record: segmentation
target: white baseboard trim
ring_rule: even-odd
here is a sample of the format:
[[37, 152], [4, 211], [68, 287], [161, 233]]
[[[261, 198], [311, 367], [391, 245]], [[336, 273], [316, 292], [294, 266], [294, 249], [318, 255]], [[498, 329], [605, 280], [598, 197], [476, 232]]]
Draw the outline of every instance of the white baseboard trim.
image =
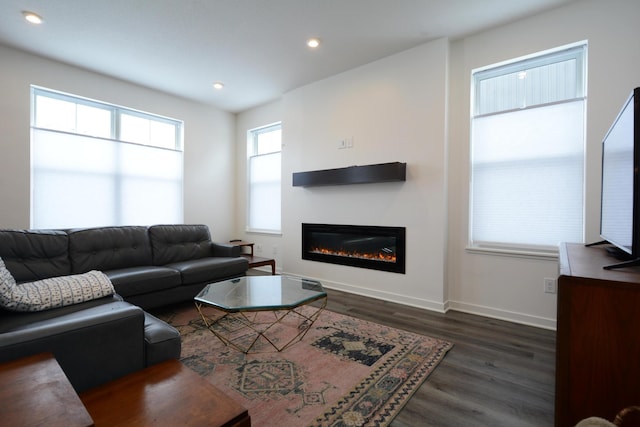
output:
[[[344, 283], [329, 281], [322, 279], [313, 277], [305, 276], [307, 278], [320, 281], [326, 289], [332, 289], [363, 296], [428, 310], [440, 313], [445, 313], [449, 310], [457, 311], [510, 322], [556, 331], [556, 319], [546, 318], [484, 306], [449, 300], [442, 303], [424, 299], [408, 297], [404, 295], [380, 291], [359, 287]], [[283, 272], [283, 274], [297, 275]]]
[[425, 309], [442, 313], [446, 313], [445, 304], [424, 299], [407, 297], [403, 295], [363, 288], [343, 283], [328, 281], [323, 279], [311, 278], [321, 282], [325, 288], [332, 289], [363, 296], [419, 308]]
[[448, 301], [445, 305], [451, 310], [458, 311], [511, 322], [556, 331], [556, 319], [547, 318], [499, 309], [456, 301]]

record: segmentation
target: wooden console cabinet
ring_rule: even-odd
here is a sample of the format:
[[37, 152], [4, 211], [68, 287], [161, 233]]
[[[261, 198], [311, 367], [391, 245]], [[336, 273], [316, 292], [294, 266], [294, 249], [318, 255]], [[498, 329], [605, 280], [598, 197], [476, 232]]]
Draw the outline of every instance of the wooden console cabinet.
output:
[[562, 244], [560, 250], [560, 275], [558, 280], [555, 427], [573, 426], [582, 419], [592, 416], [598, 416], [612, 421], [619, 410], [632, 405], [640, 405], [640, 267], [604, 271], [603, 266], [613, 264], [616, 260], [608, 256], [603, 246], [586, 247], [581, 244]]

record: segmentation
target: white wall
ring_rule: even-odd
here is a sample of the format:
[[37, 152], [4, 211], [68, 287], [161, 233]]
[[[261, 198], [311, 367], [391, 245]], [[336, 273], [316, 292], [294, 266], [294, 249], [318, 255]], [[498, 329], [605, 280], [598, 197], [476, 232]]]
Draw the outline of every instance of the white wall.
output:
[[472, 69], [571, 43], [588, 40], [588, 97], [586, 163], [586, 241], [598, 240], [600, 176], [600, 142], [632, 88], [640, 84], [640, 51], [637, 47], [640, 31], [637, 20], [640, 15], [640, 2], [632, 0], [617, 0], [604, 2], [597, 0], [587, 0], [573, 3], [565, 7], [454, 42], [451, 47], [451, 78], [449, 159], [449, 208], [450, 214], [449, 241], [448, 288], [450, 304], [452, 308], [555, 329], [556, 309], [556, 295], [543, 293], [543, 278], [558, 276], [556, 260], [543, 260], [468, 253], [465, 249], [468, 241], [469, 147], [469, 109], [470, 101], [469, 82]]
[[[285, 272], [319, 279], [327, 286], [440, 311], [444, 310], [444, 299], [446, 199], [445, 188], [445, 141], [446, 71], [448, 44], [446, 40], [439, 40], [289, 92], [283, 97], [283, 268]], [[406, 275], [316, 262], [301, 259], [301, 226], [302, 222], [406, 227], [407, 239]], [[381, 163], [394, 161], [407, 162], [407, 182], [323, 187], [291, 187], [292, 172]], [[337, 149], [338, 141], [353, 137], [353, 148]]]
[[235, 115], [210, 107], [189, 101], [32, 55], [0, 45], [0, 125], [0, 228], [30, 228], [30, 85], [32, 84], [183, 120], [185, 124], [184, 179], [184, 222], [189, 223], [203, 223], [210, 226], [215, 240], [226, 241], [233, 235], [235, 224], [235, 188], [233, 179], [235, 168]]

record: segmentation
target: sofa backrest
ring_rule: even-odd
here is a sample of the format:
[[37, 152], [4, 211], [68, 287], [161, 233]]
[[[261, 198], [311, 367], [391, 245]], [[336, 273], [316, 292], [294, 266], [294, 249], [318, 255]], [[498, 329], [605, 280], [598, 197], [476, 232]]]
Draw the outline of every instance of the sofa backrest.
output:
[[56, 230], [0, 230], [0, 256], [4, 261], [7, 268], [17, 282], [27, 282], [52, 277], [67, 275], [71, 273], [71, 266], [68, 254], [68, 236], [64, 231]]
[[170, 263], [193, 259], [203, 258], [212, 255], [212, 244], [209, 229], [206, 225], [155, 225], [149, 227], [148, 231], [152, 249], [154, 265], [165, 265]]
[[112, 227], [87, 228], [69, 230], [69, 253], [71, 261], [72, 273], [83, 273], [94, 269], [104, 271], [137, 266], [150, 265], [152, 261], [151, 248], [148, 237], [147, 227], [141, 226], [116, 226]]

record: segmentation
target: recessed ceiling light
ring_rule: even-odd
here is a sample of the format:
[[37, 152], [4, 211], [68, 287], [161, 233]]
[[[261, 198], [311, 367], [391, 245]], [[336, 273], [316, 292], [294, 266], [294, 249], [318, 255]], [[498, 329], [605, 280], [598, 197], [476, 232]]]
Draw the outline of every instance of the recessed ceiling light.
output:
[[40, 24], [44, 21], [42, 17], [37, 14], [34, 13], [29, 11], [23, 11], [22, 13], [25, 19], [29, 22], [33, 24]]
[[224, 84], [220, 82], [217, 82], [213, 83], [213, 85], [214, 89], [219, 90], [223, 89], [224, 85]]
[[307, 41], [307, 46], [311, 48], [317, 48], [320, 44], [320, 40], [317, 38], [312, 38], [308, 40]]

